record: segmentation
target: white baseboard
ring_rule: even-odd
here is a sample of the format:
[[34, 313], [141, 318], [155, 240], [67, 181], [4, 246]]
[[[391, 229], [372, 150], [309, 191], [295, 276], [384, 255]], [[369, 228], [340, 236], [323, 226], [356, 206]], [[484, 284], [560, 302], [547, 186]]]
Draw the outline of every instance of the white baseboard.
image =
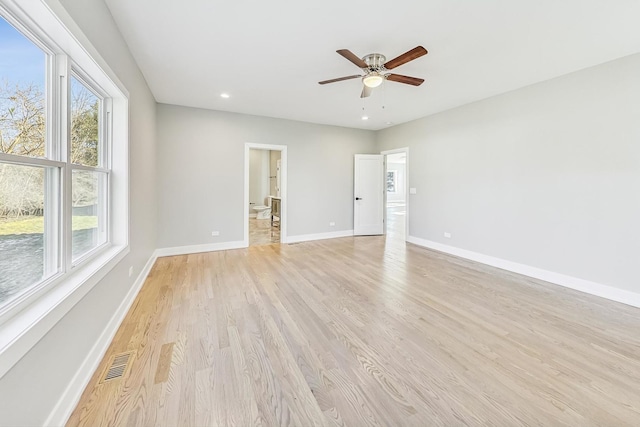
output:
[[248, 245], [242, 241], [232, 241], [230, 242], [225, 242], [206, 244], [163, 248], [157, 249], [155, 253], [157, 257], [171, 256], [189, 254], [207, 252], [226, 250], [244, 248]]
[[250, 213], [249, 216], [249, 218], [255, 218], [257, 217], [257, 213]]
[[156, 251], [152, 255], [147, 262], [116, 311], [84, 360], [69, 384], [61, 396], [53, 410], [44, 424], [48, 426], [58, 426], [65, 425], [80, 399], [82, 394], [95, 372], [107, 351], [117, 331], [143, 285], [157, 258]]
[[286, 243], [295, 243], [307, 241], [320, 240], [336, 238], [353, 236], [353, 230], [342, 230], [340, 231], [330, 232], [304, 235], [288, 236]]
[[562, 286], [621, 303], [640, 308], [640, 294], [610, 286], [549, 271], [467, 250], [419, 238], [412, 236], [408, 236], [407, 242], [431, 249], [468, 259], [502, 269]]

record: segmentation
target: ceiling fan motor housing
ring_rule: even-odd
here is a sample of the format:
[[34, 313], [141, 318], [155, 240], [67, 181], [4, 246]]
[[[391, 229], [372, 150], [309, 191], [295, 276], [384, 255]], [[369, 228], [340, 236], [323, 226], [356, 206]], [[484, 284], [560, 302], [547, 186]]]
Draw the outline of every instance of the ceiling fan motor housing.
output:
[[362, 59], [367, 65], [370, 71], [384, 72], [385, 70], [384, 65], [386, 61], [386, 57], [384, 55], [375, 53], [364, 56]]

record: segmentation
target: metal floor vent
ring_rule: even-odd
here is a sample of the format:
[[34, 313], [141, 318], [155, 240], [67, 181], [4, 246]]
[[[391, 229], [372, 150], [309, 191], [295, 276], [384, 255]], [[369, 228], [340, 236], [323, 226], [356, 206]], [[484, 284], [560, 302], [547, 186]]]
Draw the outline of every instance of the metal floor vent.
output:
[[103, 378], [100, 383], [115, 379], [120, 378], [125, 374], [129, 362], [132, 358], [133, 351], [114, 355], [112, 361]]

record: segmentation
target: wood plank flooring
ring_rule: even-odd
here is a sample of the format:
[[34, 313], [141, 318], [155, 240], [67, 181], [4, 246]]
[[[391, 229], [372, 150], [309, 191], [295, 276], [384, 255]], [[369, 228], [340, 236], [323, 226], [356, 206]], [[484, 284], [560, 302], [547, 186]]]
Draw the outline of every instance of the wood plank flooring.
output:
[[[70, 419], [69, 426], [446, 426], [477, 425], [510, 426], [635, 426], [640, 425], [640, 310], [521, 276], [382, 237], [361, 237], [282, 245], [257, 246], [246, 249], [161, 258], [157, 262]], [[135, 350], [131, 366], [123, 378], [99, 383], [112, 355]]]
[[268, 244], [279, 243], [280, 241], [280, 227], [271, 225], [271, 219], [263, 219], [249, 218], [249, 245], [251, 246]]

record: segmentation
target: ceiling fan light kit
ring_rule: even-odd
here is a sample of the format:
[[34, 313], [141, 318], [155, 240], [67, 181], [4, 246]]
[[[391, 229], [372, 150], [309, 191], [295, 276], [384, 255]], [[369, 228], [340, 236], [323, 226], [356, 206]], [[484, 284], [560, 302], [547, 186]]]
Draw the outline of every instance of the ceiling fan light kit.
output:
[[385, 56], [377, 53], [369, 54], [360, 58], [347, 49], [342, 49], [335, 51], [339, 54], [363, 70], [364, 75], [354, 75], [318, 82], [322, 85], [362, 77], [363, 89], [361, 94], [361, 98], [369, 97], [372, 92], [372, 89], [381, 85], [384, 80], [388, 80], [401, 83], [417, 86], [421, 85], [424, 81], [424, 79], [406, 76], [390, 73], [387, 71], [427, 54], [427, 50], [421, 45], [387, 62]]
[[362, 80], [364, 85], [368, 86], [370, 88], [374, 88], [380, 86], [384, 80], [384, 76], [374, 72], [368, 75], [364, 76]]

